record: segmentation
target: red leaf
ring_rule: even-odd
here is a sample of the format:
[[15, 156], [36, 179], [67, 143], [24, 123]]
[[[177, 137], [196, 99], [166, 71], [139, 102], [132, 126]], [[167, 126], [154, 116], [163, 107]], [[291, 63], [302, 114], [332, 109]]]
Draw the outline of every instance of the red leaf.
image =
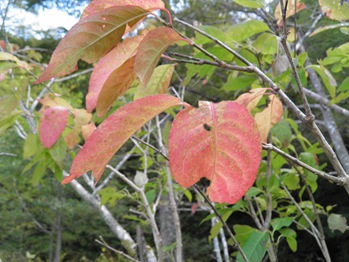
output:
[[79, 177], [87, 171], [92, 170], [97, 183], [100, 178], [107, 164], [113, 156], [126, 141], [138, 130], [151, 119], [163, 111], [174, 106], [181, 105], [182, 101], [172, 96], [166, 95], [155, 95], [143, 98], [130, 103], [120, 108], [111, 115], [95, 130], [74, 160], [70, 172], [70, 176], [66, 177], [62, 182], [62, 184], [66, 184], [74, 179]]
[[119, 1], [111, 0], [94, 0], [87, 6], [82, 15], [82, 18], [89, 16], [102, 11], [107, 8], [114, 6], [123, 6], [132, 5], [141, 7], [146, 10], [150, 10], [161, 9], [165, 8], [163, 1], [159, 0], [117, 0]]
[[160, 27], [152, 30], [145, 36], [143, 40], [140, 44], [136, 55], [135, 68], [136, 75], [138, 76], [143, 86], [146, 86], [161, 56], [169, 46], [181, 40], [186, 41], [185, 39], [180, 36], [177, 32], [170, 28], [166, 27]]
[[256, 113], [255, 118], [256, 123], [260, 133], [262, 143], [263, 142], [267, 142], [267, 140], [268, 134], [273, 125], [277, 123], [281, 120], [283, 112], [283, 109], [282, 104], [278, 97], [274, 95], [270, 95], [270, 102], [267, 108], [265, 108], [262, 112]]
[[199, 108], [190, 107], [180, 112], [175, 118], [170, 131], [169, 140], [169, 162], [170, 168], [176, 182], [185, 187], [189, 187], [204, 177], [212, 182], [207, 191], [210, 199], [215, 202], [223, 202], [232, 204], [238, 201], [248, 190], [253, 184], [257, 174], [261, 159], [261, 145], [258, 130], [254, 120], [245, 107], [231, 101], [225, 101], [217, 104], [206, 102], [199, 103]]
[[[134, 79], [133, 63], [131, 69], [129, 65], [125, 65], [128, 60], [135, 54], [136, 49], [143, 38], [143, 36], [137, 36], [132, 38], [128, 38], [116, 47], [110, 51], [107, 55], [100, 59], [92, 72], [89, 84], [89, 91], [86, 97], [86, 105], [88, 112], [92, 112], [96, 107], [98, 99], [102, 89], [108, 93], [110, 89], [125, 89], [126, 83], [123, 83], [122, 79], [126, 76], [126, 77]], [[115, 98], [121, 94], [119, 91], [118, 94], [112, 94]], [[120, 74], [124, 74], [124, 76], [118, 75]], [[113, 83], [116, 79], [117, 83]], [[105, 107], [109, 108], [110, 105]], [[103, 99], [101, 102], [103, 103]]]
[[55, 50], [48, 66], [44, 72], [35, 83], [37, 84], [55, 77], [66, 75], [77, 70], [77, 63], [79, 58], [88, 63], [95, 62], [106, 54], [118, 43], [125, 32], [126, 25], [132, 26], [145, 17], [150, 12], [139, 7], [133, 6], [118, 6], [108, 8], [100, 12], [82, 19], [75, 25], [73, 27], [61, 41]]
[[58, 106], [53, 107], [43, 108], [42, 115], [40, 121], [40, 125], [39, 129], [40, 137], [42, 143], [45, 148], [50, 148], [57, 140], [63, 131], [66, 125], [68, 119], [69, 111], [64, 107]]

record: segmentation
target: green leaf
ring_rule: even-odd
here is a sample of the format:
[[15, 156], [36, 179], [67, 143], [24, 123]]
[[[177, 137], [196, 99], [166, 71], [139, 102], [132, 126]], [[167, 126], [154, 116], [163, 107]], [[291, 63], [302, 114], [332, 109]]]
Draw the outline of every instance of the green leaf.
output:
[[[252, 261], [257, 262], [262, 261], [263, 258], [267, 250], [267, 243], [269, 239], [269, 237], [268, 232], [261, 232], [257, 230], [254, 230], [249, 236], [247, 240], [243, 245], [242, 243], [242, 249], [248, 259], [248, 261]], [[244, 260], [240, 253], [239, 253], [237, 257], [237, 261], [244, 261]]]
[[23, 149], [23, 158], [26, 159], [27, 159], [32, 156], [37, 152], [38, 146], [38, 140], [36, 135], [31, 133], [29, 133], [25, 141]]
[[346, 1], [336, 0], [319, 0], [319, 3], [323, 12], [325, 12], [327, 17], [335, 20], [342, 21], [349, 20], [349, 5]]
[[329, 227], [332, 232], [336, 230], [340, 231], [342, 233], [349, 229], [348, 225], [347, 224], [347, 219], [343, 216], [339, 214], [331, 214], [327, 219]]
[[40, 182], [45, 173], [45, 172], [47, 168], [47, 162], [45, 161], [40, 161], [34, 170], [32, 178], [32, 182], [31, 180], [33, 186], [37, 186]]
[[278, 49], [278, 44], [277, 40], [276, 35], [275, 35], [268, 33], [262, 33], [257, 39], [254, 43], [253, 45], [256, 49], [256, 50], [264, 55], [273, 55], [277, 53]]
[[338, 92], [342, 91], [346, 91], [349, 90], [349, 77], [345, 78], [338, 88], [338, 90], [337, 88]]
[[164, 65], [161, 65], [155, 68], [155, 69], [146, 87], [144, 87], [140, 82], [138, 85], [134, 94], [134, 100], [147, 96], [158, 94], [164, 94], [167, 92], [172, 76], [174, 69], [174, 65], [172, 64], [168, 64]]
[[254, 35], [262, 32], [269, 31], [269, 27], [263, 22], [256, 20], [249, 20], [249, 21], [237, 24], [228, 29], [226, 33], [229, 38], [237, 42], [240, 42]]
[[300, 188], [299, 182], [300, 182], [299, 176], [297, 174], [290, 172], [285, 175], [282, 181], [287, 188], [292, 191]]
[[256, 76], [252, 75], [243, 74], [236, 77], [232, 74], [230, 74], [226, 82], [222, 87], [222, 90], [229, 92], [230, 91], [234, 91], [249, 87], [253, 84], [252, 83], [256, 80]]
[[[228, 40], [227, 35], [223, 31], [216, 27], [212, 26], [208, 26], [204, 25], [205, 26], [199, 26], [198, 28], [215, 38], [223, 42], [229, 41]], [[195, 43], [200, 44], [212, 43], [212, 40], [201, 34], [197, 32], [195, 32], [196, 36], [195, 37]]]
[[272, 135], [276, 137], [280, 142], [282, 147], [285, 148], [287, 148], [291, 141], [292, 137], [292, 133], [291, 128], [289, 124], [285, 119], [281, 119], [278, 123], [273, 126], [270, 131]]
[[60, 168], [61, 169], [63, 169], [63, 162], [66, 156], [67, 150], [66, 152], [67, 147], [63, 138], [61, 136], [57, 141], [49, 150], [49, 152], [51, 156], [55, 162]]
[[[211, 242], [216, 236], [217, 238], [218, 233], [219, 233], [223, 226], [221, 222], [219, 221], [211, 228], [209, 238], [209, 242]], [[230, 210], [221, 215], [223, 220], [226, 221], [230, 216], [233, 212], [233, 210]]]
[[156, 190], [152, 189], [146, 192], [146, 197], [149, 204], [152, 204], [154, 201], [156, 197]]
[[114, 187], [105, 187], [99, 191], [99, 194], [101, 198], [100, 206], [107, 204], [108, 204], [112, 206], [115, 206], [119, 200], [120, 200], [127, 196], [126, 195], [124, 192], [120, 191], [119, 191]]
[[271, 220], [271, 224], [273, 228], [273, 231], [277, 231], [284, 227], [289, 227], [292, 223], [294, 220], [294, 218], [290, 217], [285, 217], [283, 218], [275, 218]]
[[245, 7], [252, 8], [263, 8], [264, 4], [264, 1], [260, 0], [236, 0], [234, 1], [237, 5], [238, 4]]
[[340, 103], [341, 101], [346, 100], [349, 96], [349, 90], [346, 92], [341, 93], [334, 98], [330, 101], [329, 105], [336, 104]]
[[4, 132], [9, 128], [14, 125], [15, 122], [18, 116], [20, 115], [21, 111], [17, 110], [13, 111], [9, 114], [3, 117], [0, 117], [0, 135]]
[[334, 98], [336, 94], [336, 89], [337, 85], [336, 81], [332, 75], [324, 66], [320, 65], [310, 65], [306, 67], [314, 69], [321, 78], [327, 90], [332, 98]]
[[17, 99], [15, 95], [8, 95], [6, 96], [0, 97], [0, 117], [4, 117], [11, 113], [17, 107], [18, 103]]

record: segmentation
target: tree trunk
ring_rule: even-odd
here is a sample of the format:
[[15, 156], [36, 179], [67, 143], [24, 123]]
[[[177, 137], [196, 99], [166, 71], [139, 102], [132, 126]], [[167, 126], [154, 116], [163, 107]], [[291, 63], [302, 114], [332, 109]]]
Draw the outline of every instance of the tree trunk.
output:
[[[176, 230], [173, 216], [171, 207], [170, 206], [169, 196], [167, 194], [166, 196], [162, 196], [161, 203], [159, 207], [160, 223], [160, 230], [163, 241], [163, 243], [164, 247], [169, 246], [176, 242]], [[165, 262], [173, 262], [175, 257], [176, 257], [175, 252], [175, 248], [173, 248], [173, 249], [165, 254]]]

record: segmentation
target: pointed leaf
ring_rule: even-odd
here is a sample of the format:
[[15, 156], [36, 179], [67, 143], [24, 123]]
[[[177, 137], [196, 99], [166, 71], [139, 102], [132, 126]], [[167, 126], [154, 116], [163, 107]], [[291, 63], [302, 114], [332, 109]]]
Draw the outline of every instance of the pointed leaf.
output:
[[[136, 49], [143, 38], [143, 36], [138, 36], [126, 39], [120, 44], [109, 52], [109, 53], [99, 60], [92, 73], [90, 79], [89, 85], [89, 89], [88, 93], [86, 97], [86, 107], [88, 112], [92, 112], [96, 108], [98, 97], [102, 89], [105, 88], [107, 89], [114, 84], [112, 78], [117, 78], [119, 73], [123, 74], [123, 69], [118, 69], [123, 66], [125, 62], [129, 60], [135, 53]], [[132, 71], [128, 73], [133, 76], [134, 74], [132, 67]], [[118, 78], [121, 80], [122, 76]]]
[[66, 177], [61, 183], [66, 184], [90, 170], [93, 170], [93, 175], [97, 181], [99, 180], [105, 168], [105, 167], [112, 157], [127, 140], [148, 121], [158, 114], [165, 110], [174, 106], [181, 105], [182, 101], [172, 96], [166, 95], [154, 95], [137, 100], [120, 108], [111, 115], [95, 130], [74, 160], [70, 172], [70, 176]]
[[93, 63], [106, 54], [118, 43], [125, 32], [126, 25], [133, 25], [145, 17], [150, 12], [139, 7], [133, 6], [121, 6], [119, 7], [111, 7], [100, 12], [82, 19], [69, 30], [68, 34], [62, 39], [52, 55], [50, 62], [47, 68], [35, 83], [39, 83], [51, 79], [51, 78], [65, 75], [77, 70], [77, 63], [79, 58], [88, 63]]
[[267, 141], [267, 139], [269, 131], [273, 126], [275, 124], [279, 122], [282, 117], [283, 111], [283, 109], [281, 101], [275, 95], [271, 95], [270, 98], [270, 102], [267, 108], [265, 108], [262, 112], [256, 113], [255, 118], [260, 134], [262, 143]]
[[104, 116], [108, 111], [116, 99], [120, 96], [125, 93], [135, 79], [134, 68], [134, 62], [136, 58], [132, 57], [119, 68], [114, 71], [108, 78], [104, 84], [100, 93], [98, 97], [96, 111], [97, 109], [97, 115], [100, 117]]
[[250, 113], [257, 105], [260, 100], [268, 89], [266, 88], [257, 88], [251, 90], [247, 93], [244, 93], [238, 97], [235, 101], [237, 103], [247, 108]]
[[45, 108], [42, 112], [42, 116], [40, 120], [40, 125], [39, 129], [40, 137], [42, 143], [44, 147], [49, 148], [55, 143], [63, 131], [66, 126], [69, 114], [68, 109], [60, 106], [51, 107]]
[[94, 0], [87, 6], [82, 15], [82, 18], [89, 16], [102, 11], [107, 8], [114, 6], [127, 6], [132, 5], [141, 7], [146, 10], [150, 10], [161, 9], [165, 8], [163, 1], [159, 0], [117, 0], [119, 1], [111, 0]]
[[264, 1], [262, 0], [236, 0], [234, 1], [237, 5], [238, 4], [245, 7], [252, 8], [262, 8], [264, 5]]
[[139, 78], [143, 85], [146, 86], [161, 56], [169, 46], [181, 40], [186, 41], [177, 32], [170, 28], [166, 27], [162, 27], [152, 30], [146, 35], [141, 43], [138, 48], [136, 56], [135, 67], [136, 74]]
[[169, 138], [169, 160], [170, 168], [176, 182], [185, 187], [189, 187], [204, 177], [212, 182], [207, 191], [211, 200], [215, 202], [223, 202], [232, 204], [238, 201], [248, 190], [254, 184], [261, 158], [261, 145], [258, 130], [253, 118], [249, 113], [246, 108], [232, 101], [225, 101], [217, 104], [206, 102], [201, 102], [198, 108], [190, 107], [180, 112], [176, 117], [171, 128]]
[[146, 87], [144, 87], [140, 84], [138, 85], [134, 95], [134, 100], [147, 96], [157, 94], [165, 94], [167, 91], [171, 80], [175, 65], [171, 64], [167, 64], [165, 65], [161, 65], [156, 68], [155, 69], [151, 77], [151, 78]]

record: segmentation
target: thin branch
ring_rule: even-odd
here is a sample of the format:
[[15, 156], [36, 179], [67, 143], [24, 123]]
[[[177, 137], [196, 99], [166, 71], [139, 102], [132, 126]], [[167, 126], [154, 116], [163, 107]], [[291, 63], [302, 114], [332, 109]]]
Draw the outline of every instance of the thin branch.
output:
[[233, 234], [229, 227], [212, 203], [208, 198], [205, 193], [203, 193], [199, 187], [195, 184], [194, 183], [193, 187], [204, 199], [207, 204], [208, 204], [215, 214], [226, 230], [229, 236], [233, 241], [234, 242], [234, 246], [237, 248], [245, 262], [247, 262], [249, 261], [246, 255], [242, 249], [240, 245]]
[[144, 191], [133, 182], [125, 175], [120, 172], [109, 165], [105, 166], [107, 168], [115, 173], [120, 178], [125, 182], [139, 194], [142, 200], [143, 206], [147, 212], [148, 220], [151, 226], [154, 239], [154, 242], [157, 250], [158, 256], [159, 261], [163, 261], [163, 242], [161, 237], [160, 232], [156, 223], [155, 216], [150, 206]]
[[124, 257], [130, 261], [136, 262], [140, 262], [141, 261], [137, 260], [121, 251], [115, 249], [108, 245], [105, 241], [101, 235], [100, 237], [101, 241], [97, 239], [95, 239], [95, 243], [96, 242], [110, 250]]
[[346, 178], [335, 177], [328, 174], [324, 172], [310, 166], [299, 160], [299, 159], [292, 156], [288, 154], [276, 147], [271, 144], [267, 144], [263, 143], [262, 148], [266, 150], [271, 150], [279, 154], [288, 160], [289, 160], [295, 164], [302, 167], [319, 176], [330, 181], [342, 186], [347, 182]]

